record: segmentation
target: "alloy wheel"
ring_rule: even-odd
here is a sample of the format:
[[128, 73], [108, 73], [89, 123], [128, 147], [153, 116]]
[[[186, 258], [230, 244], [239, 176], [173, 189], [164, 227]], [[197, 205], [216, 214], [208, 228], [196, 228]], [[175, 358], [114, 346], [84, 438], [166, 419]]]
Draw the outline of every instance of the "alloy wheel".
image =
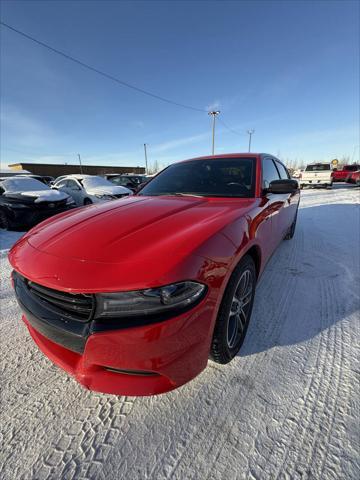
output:
[[245, 331], [248, 320], [249, 307], [250, 307], [254, 289], [252, 272], [247, 269], [241, 275], [237, 285], [235, 291], [232, 301], [227, 324], [227, 343], [229, 348], [232, 350], [241, 339]]

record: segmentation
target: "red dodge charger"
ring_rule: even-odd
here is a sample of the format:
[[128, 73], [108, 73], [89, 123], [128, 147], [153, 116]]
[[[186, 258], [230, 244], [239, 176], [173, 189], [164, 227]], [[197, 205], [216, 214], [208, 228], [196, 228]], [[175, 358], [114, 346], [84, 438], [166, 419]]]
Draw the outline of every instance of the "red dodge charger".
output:
[[13, 267], [12, 280], [25, 323], [38, 347], [55, 363], [75, 377], [78, 382], [94, 391], [127, 395], [151, 395], [169, 391], [191, 380], [205, 368], [209, 358], [223, 364], [232, 360], [243, 343], [253, 307], [256, 283], [272, 253], [284, 238], [293, 238], [300, 196], [297, 182], [291, 179], [285, 166], [272, 155], [246, 153], [197, 158], [170, 165], [148, 183], [135, 195], [128, 198], [81, 208], [55, 216], [32, 229], [15, 244], [8, 256]]

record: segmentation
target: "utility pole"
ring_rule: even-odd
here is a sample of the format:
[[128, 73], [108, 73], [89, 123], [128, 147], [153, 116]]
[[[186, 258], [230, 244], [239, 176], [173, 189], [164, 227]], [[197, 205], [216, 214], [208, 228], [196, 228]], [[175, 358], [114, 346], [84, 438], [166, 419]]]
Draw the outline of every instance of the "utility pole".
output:
[[145, 161], [145, 173], [147, 176], [148, 172], [148, 168], [147, 151], [147, 145], [148, 144], [144, 143], [144, 147]]
[[249, 129], [251, 130], [247, 130], [247, 132], [249, 135], [249, 143], [248, 150], [250, 153], [251, 149], [251, 145], [252, 135], [253, 135], [255, 131], [254, 129]]
[[78, 156], [80, 168], [80, 173], [83, 174], [82, 165], [81, 161], [81, 157], [79, 153], [78, 152]]
[[215, 120], [217, 115], [220, 114], [220, 111], [211, 111], [207, 113], [209, 114], [207, 115], [211, 115], [213, 117], [212, 130], [212, 155], [214, 155], [215, 147]]

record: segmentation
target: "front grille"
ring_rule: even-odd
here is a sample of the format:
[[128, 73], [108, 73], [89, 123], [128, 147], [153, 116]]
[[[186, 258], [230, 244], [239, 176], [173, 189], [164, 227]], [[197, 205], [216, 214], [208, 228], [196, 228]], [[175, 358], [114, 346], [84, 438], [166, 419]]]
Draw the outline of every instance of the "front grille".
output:
[[60, 313], [64, 316], [76, 320], [86, 322], [91, 319], [95, 303], [93, 295], [81, 294], [74, 294], [51, 289], [40, 285], [31, 281], [26, 281], [29, 292], [34, 298], [42, 303], [44, 307], [56, 313]]
[[124, 194], [114, 194], [113, 196], [117, 198], [121, 198], [130, 195], [126, 193]]
[[39, 202], [35, 204], [37, 209], [40, 210], [54, 209], [55, 210], [62, 207], [66, 206], [67, 199], [63, 199], [65, 200], [45, 201]]

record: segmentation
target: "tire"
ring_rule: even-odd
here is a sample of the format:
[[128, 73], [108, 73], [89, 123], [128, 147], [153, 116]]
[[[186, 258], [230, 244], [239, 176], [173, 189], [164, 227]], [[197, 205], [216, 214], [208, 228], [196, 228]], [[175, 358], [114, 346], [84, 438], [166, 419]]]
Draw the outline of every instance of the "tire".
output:
[[300, 189], [303, 189], [304, 187], [304, 185], [302, 184], [300, 184]]
[[10, 228], [10, 222], [8, 217], [5, 211], [4, 210], [0, 210], [0, 228], [5, 230], [9, 230]]
[[[254, 262], [250, 255], [245, 255], [238, 264], [231, 276], [223, 296], [215, 325], [210, 353], [210, 358], [217, 363], [224, 364], [229, 363], [236, 355], [239, 351], [245, 338], [251, 315], [254, 299], [256, 283], [256, 271]], [[241, 302], [247, 301], [245, 308], [241, 308]]]
[[91, 205], [93, 203], [89, 198], [85, 198], [84, 201], [84, 205]]
[[290, 227], [288, 232], [284, 238], [286, 240], [291, 240], [294, 236], [296, 228], [297, 218], [298, 213], [298, 209], [297, 209], [295, 217], [293, 222]]

